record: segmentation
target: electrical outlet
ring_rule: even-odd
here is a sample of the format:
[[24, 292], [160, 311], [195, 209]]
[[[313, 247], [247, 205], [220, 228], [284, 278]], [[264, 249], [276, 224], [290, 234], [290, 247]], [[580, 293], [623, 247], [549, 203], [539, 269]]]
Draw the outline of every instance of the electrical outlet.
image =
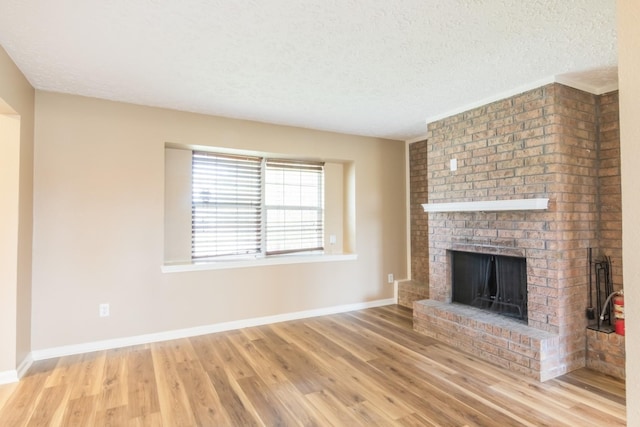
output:
[[100, 304], [99, 307], [99, 316], [102, 317], [108, 317], [110, 314], [110, 309], [109, 304]]
[[388, 273], [388, 283], [390, 283], [390, 284], [394, 282], [394, 276], [391, 272], [389, 275]]

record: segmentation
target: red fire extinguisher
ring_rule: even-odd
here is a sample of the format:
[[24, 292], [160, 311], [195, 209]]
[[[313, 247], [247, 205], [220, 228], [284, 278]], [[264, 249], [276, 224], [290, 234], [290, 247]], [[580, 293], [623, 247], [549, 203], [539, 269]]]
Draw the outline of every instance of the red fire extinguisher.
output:
[[613, 299], [614, 308], [615, 326], [615, 333], [624, 336], [625, 334], [625, 327], [624, 304], [624, 297], [622, 289]]

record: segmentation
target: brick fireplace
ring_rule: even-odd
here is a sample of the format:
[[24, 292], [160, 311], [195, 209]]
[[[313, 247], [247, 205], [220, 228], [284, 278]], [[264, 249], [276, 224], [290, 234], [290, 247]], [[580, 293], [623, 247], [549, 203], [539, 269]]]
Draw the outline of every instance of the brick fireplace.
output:
[[[558, 84], [552, 84], [428, 124], [428, 139], [410, 146], [412, 279], [428, 285], [429, 300], [414, 302], [414, 329], [543, 381], [586, 365], [587, 356], [585, 310], [588, 296], [587, 247], [612, 256], [614, 267], [614, 288], [621, 287], [621, 229], [619, 217], [619, 152], [609, 143], [613, 105], [617, 115], [617, 93], [597, 96]], [[526, 324], [469, 307], [452, 304], [451, 251], [457, 251], [525, 258], [528, 301], [528, 319]], [[548, 198], [549, 206], [542, 210], [517, 209], [505, 211], [425, 212], [421, 204]], [[450, 159], [457, 159], [458, 170], [450, 171]]]

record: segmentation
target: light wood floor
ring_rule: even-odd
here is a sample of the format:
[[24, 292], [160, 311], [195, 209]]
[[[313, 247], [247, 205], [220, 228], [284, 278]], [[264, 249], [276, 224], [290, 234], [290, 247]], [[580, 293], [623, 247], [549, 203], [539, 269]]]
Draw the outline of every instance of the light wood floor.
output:
[[0, 426], [243, 426], [260, 425], [375, 426], [379, 425], [420, 426], [625, 426], [625, 386], [623, 382], [586, 370], [579, 370], [560, 378], [540, 383], [495, 367], [412, 331], [411, 311], [396, 305], [378, 308], [134, 347], [59, 358], [35, 363], [25, 378], [15, 385], [0, 412]]

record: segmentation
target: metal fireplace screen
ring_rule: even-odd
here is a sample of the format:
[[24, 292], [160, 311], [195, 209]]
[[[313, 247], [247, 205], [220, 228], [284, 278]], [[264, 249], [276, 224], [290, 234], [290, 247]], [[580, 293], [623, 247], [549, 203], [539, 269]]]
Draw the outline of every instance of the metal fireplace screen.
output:
[[527, 290], [526, 259], [517, 257], [492, 255], [456, 251], [452, 251], [452, 276], [453, 302], [470, 305], [524, 321], [527, 321]]

